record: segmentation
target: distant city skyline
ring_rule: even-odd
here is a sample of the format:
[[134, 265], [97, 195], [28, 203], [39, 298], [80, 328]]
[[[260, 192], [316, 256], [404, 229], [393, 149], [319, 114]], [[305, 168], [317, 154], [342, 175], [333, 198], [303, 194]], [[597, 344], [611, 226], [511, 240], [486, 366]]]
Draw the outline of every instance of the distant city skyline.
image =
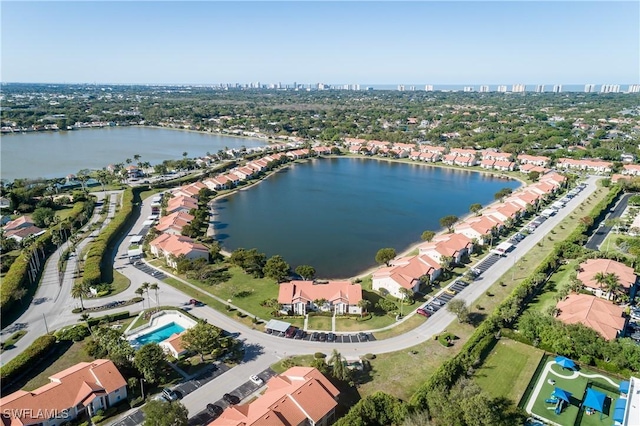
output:
[[259, 82], [263, 84], [332, 84], [373, 85], [392, 84], [424, 90], [426, 85], [464, 85], [483, 92], [479, 86], [506, 86], [519, 92], [525, 84], [529, 92], [544, 84], [546, 92], [559, 85], [589, 84], [610, 86], [608, 92], [640, 82], [640, 2], [473, 1], [427, 2], [217, 2], [213, 1], [179, 2], [56, 2], [3, 1], [1, 18], [2, 56], [0, 74], [3, 82], [133, 84], [210, 84]]

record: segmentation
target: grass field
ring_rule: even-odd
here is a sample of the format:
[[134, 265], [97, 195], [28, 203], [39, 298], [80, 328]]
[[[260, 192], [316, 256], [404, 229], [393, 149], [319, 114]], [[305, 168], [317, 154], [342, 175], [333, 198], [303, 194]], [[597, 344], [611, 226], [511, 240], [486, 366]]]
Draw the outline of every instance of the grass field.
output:
[[508, 339], [502, 338], [497, 343], [495, 347], [486, 359], [482, 367], [477, 370], [474, 377], [478, 385], [494, 397], [504, 397], [518, 402], [522, 396], [543, 354], [542, 350]]
[[578, 263], [577, 260], [573, 260], [565, 265], [561, 265], [558, 269], [547, 282], [540, 293], [537, 295], [529, 305], [528, 309], [544, 312], [549, 308], [555, 306], [557, 302], [556, 297], [560, 288], [568, 282], [572, 273], [575, 273], [575, 267]]
[[309, 316], [308, 320], [307, 329], [311, 330], [330, 331], [332, 330], [332, 317], [324, 316]]

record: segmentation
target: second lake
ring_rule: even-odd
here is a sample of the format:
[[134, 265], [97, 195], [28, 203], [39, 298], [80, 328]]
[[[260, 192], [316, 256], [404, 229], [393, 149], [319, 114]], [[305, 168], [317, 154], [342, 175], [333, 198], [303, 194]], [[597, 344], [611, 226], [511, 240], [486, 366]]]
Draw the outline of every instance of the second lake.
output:
[[217, 238], [226, 250], [231, 251], [237, 248], [255, 248], [269, 256], [279, 254], [294, 268], [302, 263], [316, 268], [318, 278], [345, 278], [354, 276], [375, 265], [375, 254], [381, 247], [394, 247], [399, 254], [420, 240], [420, 236], [424, 230], [440, 231], [439, 219], [446, 215], [467, 216], [471, 204], [479, 203], [485, 206], [494, 201], [494, 194], [504, 187], [517, 189], [521, 182], [480, 173], [421, 165], [366, 159], [344, 158], [329, 158], [295, 164], [278, 172], [259, 184], [218, 200], [214, 204]]

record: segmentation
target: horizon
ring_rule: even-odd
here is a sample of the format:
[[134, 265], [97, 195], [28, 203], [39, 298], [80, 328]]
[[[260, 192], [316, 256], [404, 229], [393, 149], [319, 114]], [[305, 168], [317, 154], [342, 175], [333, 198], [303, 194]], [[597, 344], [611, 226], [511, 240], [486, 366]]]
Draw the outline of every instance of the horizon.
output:
[[[525, 2], [521, 1], [385, 2], [224, 2], [210, 1], [188, 2], [57, 2], [29, 2], [5, 1], [1, 15], [2, 57], [2, 77], [4, 82], [32, 84], [201, 85], [227, 84], [231, 82], [291, 83], [301, 81], [305, 84], [416, 85], [534, 85], [574, 85], [565, 81], [583, 81], [587, 84], [637, 84], [640, 80], [640, 4], [636, 2]], [[497, 83], [456, 83], [460, 81], [493, 81]], [[394, 83], [358, 83], [367, 80]]]

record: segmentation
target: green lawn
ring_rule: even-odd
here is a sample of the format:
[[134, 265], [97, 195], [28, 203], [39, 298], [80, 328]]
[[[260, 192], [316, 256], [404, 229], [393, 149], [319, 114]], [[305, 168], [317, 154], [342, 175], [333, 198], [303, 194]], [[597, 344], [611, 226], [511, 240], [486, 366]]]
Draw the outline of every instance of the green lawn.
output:
[[482, 388], [494, 397], [504, 397], [518, 402], [522, 396], [534, 373], [544, 351], [502, 337], [497, 343], [495, 347], [486, 359], [482, 367], [475, 372], [475, 380]]
[[336, 331], [355, 331], [370, 330], [382, 328], [392, 324], [395, 322], [395, 317], [387, 315], [374, 314], [369, 320], [359, 321], [354, 317], [336, 317]]
[[309, 316], [308, 320], [307, 329], [311, 330], [330, 331], [332, 330], [332, 317], [324, 316]]
[[571, 274], [575, 272], [575, 267], [579, 261], [576, 260], [571, 260], [568, 264], [560, 266], [547, 282], [540, 293], [538, 294], [530, 304], [528, 309], [536, 310], [541, 312], [545, 312], [549, 308], [557, 304], [557, 298], [558, 290], [569, 281]]
[[39, 369], [38, 374], [30, 378], [22, 388], [23, 389], [29, 391], [33, 390], [50, 382], [48, 377], [74, 365], [78, 363], [91, 361], [94, 359], [85, 353], [84, 348], [87, 340], [80, 342], [75, 342], [60, 354], [56, 359], [43, 369]]

